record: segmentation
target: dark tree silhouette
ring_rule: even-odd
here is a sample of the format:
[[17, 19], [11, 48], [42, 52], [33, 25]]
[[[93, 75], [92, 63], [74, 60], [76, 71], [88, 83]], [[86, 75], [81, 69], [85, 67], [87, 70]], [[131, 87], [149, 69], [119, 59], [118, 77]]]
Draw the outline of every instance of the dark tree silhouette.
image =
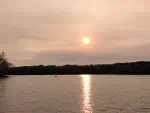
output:
[[6, 53], [4, 51], [0, 53], [0, 76], [7, 74], [8, 68], [9, 68], [13, 66], [13, 64], [9, 62], [8, 61], [6, 57]]
[[140, 62], [121, 63], [110, 64], [106, 64], [88, 65], [83, 65], [85, 66], [77, 65], [69, 65], [59, 66], [51, 65], [45, 66], [41, 65], [35, 66], [29, 66], [15, 67], [9, 68], [8, 74], [11, 75], [42, 75], [49, 74], [47, 75], [56, 74], [62, 74], [60, 75], [67, 74], [150, 74], [150, 62], [142, 61], [138, 61]]

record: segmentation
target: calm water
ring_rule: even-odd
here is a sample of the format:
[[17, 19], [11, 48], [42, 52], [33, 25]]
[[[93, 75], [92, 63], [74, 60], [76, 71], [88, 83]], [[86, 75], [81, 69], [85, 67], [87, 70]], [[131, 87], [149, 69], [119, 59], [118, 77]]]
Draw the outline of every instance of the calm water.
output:
[[56, 77], [51, 75], [52, 76], [46, 76], [42, 75], [40, 76], [15, 76], [8, 78], [4, 79], [0, 79], [0, 113], [150, 113], [150, 76], [144, 76], [114, 75], [76, 75], [68, 76], [70, 75]]

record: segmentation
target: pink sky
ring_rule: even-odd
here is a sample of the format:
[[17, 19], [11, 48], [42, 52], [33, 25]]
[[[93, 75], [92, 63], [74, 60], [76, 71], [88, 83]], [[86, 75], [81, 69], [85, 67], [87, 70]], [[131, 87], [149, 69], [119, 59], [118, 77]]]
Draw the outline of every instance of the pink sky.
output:
[[[57, 64], [55, 65], [72, 64], [86, 64], [123, 62], [127, 62], [141, 60], [150, 60], [149, 54], [150, 44], [150, 0], [127, 0], [123, 1], [119, 0], [75, 0], [74, 1], [68, 0], [2, 0], [0, 3], [0, 48], [6, 52], [8, 57], [10, 61], [16, 65], [36, 65], [41, 64], [46, 65]], [[81, 43], [83, 37], [88, 36], [91, 40], [91, 44], [86, 46]]]

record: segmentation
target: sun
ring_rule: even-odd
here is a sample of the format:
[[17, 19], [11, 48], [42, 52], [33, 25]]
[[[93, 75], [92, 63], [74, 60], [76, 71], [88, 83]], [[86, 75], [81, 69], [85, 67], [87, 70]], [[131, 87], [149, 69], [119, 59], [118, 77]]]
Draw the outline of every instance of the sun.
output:
[[88, 44], [90, 43], [90, 39], [88, 37], [84, 37], [83, 39], [83, 43], [87, 45]]

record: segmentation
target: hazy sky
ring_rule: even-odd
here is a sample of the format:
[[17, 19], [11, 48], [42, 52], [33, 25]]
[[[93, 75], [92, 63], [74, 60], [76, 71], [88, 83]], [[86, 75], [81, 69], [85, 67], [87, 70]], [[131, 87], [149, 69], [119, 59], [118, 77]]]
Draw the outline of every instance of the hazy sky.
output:
[[[48, 65], [54, 64], [58, 65], [69, 64], [90, 64], [122, 62], [127, 62], [139, 60], [150, 60], [149, 52], [150, 48], [150, 0], [0, 0], [0, 49], [5, 51], [9, 60], [17, 66], [22, 65], [36, 65], [41, 64]], [[86, 36], [91, 39], [91, 43], [86, 46], [82, 44], [82, 38]]]

